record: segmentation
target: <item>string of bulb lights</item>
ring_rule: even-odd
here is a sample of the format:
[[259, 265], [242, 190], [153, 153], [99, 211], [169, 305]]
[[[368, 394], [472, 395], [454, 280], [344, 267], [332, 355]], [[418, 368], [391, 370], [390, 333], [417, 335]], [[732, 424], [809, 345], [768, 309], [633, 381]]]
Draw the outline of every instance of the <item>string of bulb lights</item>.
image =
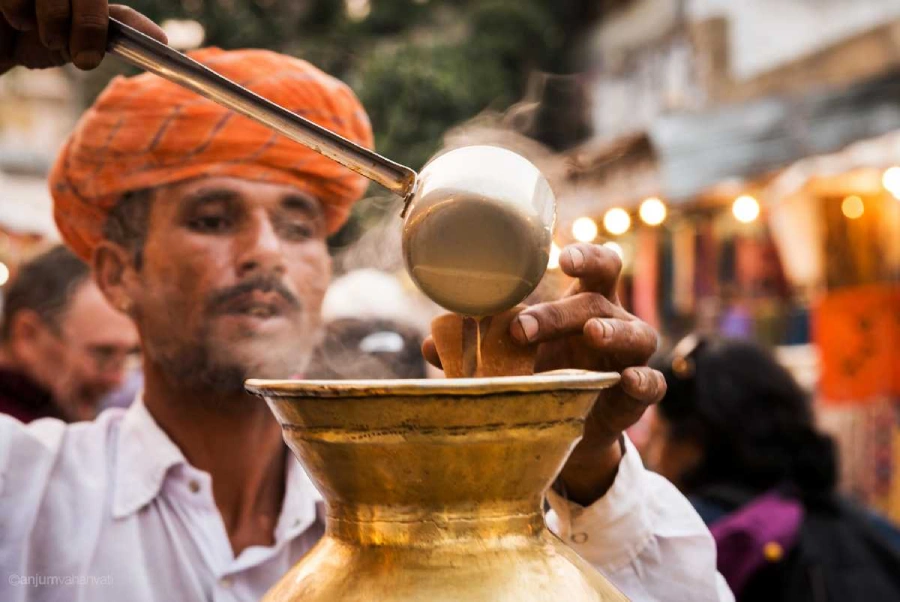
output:
[[[743, 224], [750, 224], [756, 221], [762, 212], [759, 201], [752, 194], [742, 194], [734, 198], [731, 207], [732, 214], [737, 221]], [[667, 205], [658, 197], [650, 197], [640, 203], [637, 214], [644, 225], [654, 227], [663, 224], [668, 216]], [[632, 215], [623, 207], [612, 207], [605, 212], [602, 219], [602, 226], [609, 235], [620, 236], [628, 232], [632, 225]], [[571, 236], [578, 242], [594, 242], [600, 234], [600, 227], [592, 217], [582, 216], [573, 221], [571, 227]], [[900, 166], [893, 166], [883, 172], [881, 182], [884, 189], [900, 202]], [[841, 211], [846, 218], [853, 220], [860, 218], [865, 212], [863, 199], [858, 195], [849, 195], [842, 200]], [[552, 245], [548, 269], [555, 269], [559, 267], [560, 248], [554, 241]], [[612, 249], [624, 260], [623, 246], [614, 241], [607, 241], [602, 244]]]

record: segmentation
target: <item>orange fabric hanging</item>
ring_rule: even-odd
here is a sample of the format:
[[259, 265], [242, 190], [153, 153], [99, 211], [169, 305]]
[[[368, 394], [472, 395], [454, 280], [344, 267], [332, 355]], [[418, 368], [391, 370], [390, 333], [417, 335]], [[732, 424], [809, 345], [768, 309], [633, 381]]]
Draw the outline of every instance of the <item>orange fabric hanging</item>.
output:
[[813, 316], [813, 335], [821, 354], [820, 394], [824, 402], [839, 403], [861, 403], [886, 395], [900, 395], [900, 285], [884, 284], [843, 289], [829, 294], [816, 307]]

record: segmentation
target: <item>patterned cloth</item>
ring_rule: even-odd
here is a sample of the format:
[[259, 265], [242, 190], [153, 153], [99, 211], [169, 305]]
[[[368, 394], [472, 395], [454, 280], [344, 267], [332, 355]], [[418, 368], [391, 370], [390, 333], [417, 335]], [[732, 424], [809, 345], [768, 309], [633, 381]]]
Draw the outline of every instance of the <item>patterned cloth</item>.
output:
[[[89, 110], [85, 113], [62, 149], [49, 179], [56, 221], [65, 242], [82, 258], [89, 259], [102, 234], [107, 214], [125, 192], [171, 184], [203, 176], [227, 176], [256, 181], [296, 186], [321, 201], [331, 233], [345, 223], [350, 207], [362, 194], [366, 185], [365, 179], [336, 163], [256, 123], [155, 75], [143, 74], [135, 77], [114, 79]], [[346, 85], [304, 61], [264, 50], [224, 51], [212, 47], [192, 53], [193, 58], [260, 95], [365, 147], [373, 146], [370, 122], [361, 104]]]

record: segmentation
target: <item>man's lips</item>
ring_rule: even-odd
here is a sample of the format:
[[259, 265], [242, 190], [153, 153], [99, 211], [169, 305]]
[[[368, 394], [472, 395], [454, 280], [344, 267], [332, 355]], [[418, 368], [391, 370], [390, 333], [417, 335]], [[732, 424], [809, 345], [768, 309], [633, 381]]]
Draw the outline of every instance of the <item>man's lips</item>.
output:
[[236, 296], [220, 306], [220, 313], [228, 315], [247, 315], [262, 318], [268, 318], [282, 315], [288, 312], [292, 306], [282, 295], [274, 291], [265, 292], [261, 291], [254, 291]]

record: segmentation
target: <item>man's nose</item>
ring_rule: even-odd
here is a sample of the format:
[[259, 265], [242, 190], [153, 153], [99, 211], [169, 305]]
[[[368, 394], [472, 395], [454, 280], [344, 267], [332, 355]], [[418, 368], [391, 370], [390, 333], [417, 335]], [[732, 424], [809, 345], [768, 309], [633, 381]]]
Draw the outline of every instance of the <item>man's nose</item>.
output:
[[271, 220], [268, 215], [256, 215], [248, 224], [240, 236], [237, 261], [238, 276], [244, 277], [257, 272], [265, 274], [275, 273], [280, 274], [284, 272], [285, 268], [282, 242]]

